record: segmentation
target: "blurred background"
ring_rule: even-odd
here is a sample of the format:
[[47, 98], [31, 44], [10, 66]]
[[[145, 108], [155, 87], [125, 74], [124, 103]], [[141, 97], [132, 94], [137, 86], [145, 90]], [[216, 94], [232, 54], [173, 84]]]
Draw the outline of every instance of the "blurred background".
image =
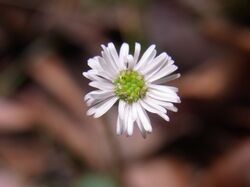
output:
[[[0, 0], [0, 187], [250, 187], [250, 90], [249, 86], [250, 72], [250, 0], [129, 0], [125, 1], [119, 0]], [[133, 50], [135, 42], [140, 42], [144, 50], [151, 44], [156, 44], [158, 53], [165, 51], [172, 56], [178, 66], [182, 77], [172, 84], [180, 88], [179, 93], [183, 102], [177, 105], [179, 112], [170, 114], [169, 124], [155, 115], [150, 116], [152, 120], [153, 133], [144, 140], [137, 129], [131, 138], [115, 135], [117, 110], [117, 105], [99, 120], [85, 115], [87, 108], [82, 97], [89, 91], [88, 80], [82, 77], [82, 72], [87, 70], [87, 59], [101, 52], [100, 44], [114, 42], [118, 48], [122, 42], [128, 42]]]

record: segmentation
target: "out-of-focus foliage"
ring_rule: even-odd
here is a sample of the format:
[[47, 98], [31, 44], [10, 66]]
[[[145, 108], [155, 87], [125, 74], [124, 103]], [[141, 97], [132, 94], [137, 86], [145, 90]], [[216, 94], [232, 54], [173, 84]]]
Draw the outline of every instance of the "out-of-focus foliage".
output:
[[79, 181], [74, 187], [118, 187], [118, 186], [113, 179], [107, 176], [94, 174], [89, 174], [85, 175], [83, 178], [82, 177]]
[[[157, 0], [153, 1], [147, 0], [128, 1], [114, 0], [18, 0], [0, 0], [0, 176], [0, 186], [7, 187], [115, 187], [119, 186], [130, 187], [159, 187], [163, 186], [180, 187], [192, 186], [207, 187], [249, 187], [250, 159], [250, 94], [249, 83], [250, 67], [249, 59], [250, 53], [249, 0], [222, 0], [218, 1], [202, 0]], [[179, 112], [169, 113], [171, 121], [167, 123], [152, 115], [153, 133], [144, 140], [136, 128], [133, 137], [128, 138], [114, 135], [117, 117], [116, 108], [100, 119], [94, 119], [86, 116], [87, 107], [82, 98], [90, 89], [87, 80], [82, 77], [82, 72], [87, 70], [87, 58], [100, 54], [100, 45], [111, 41], [119, 47], [122, 42], [128, 42], [132, 53], [135, 42], [141, 42], [143, 51], [149, 44], [156, 43], [157, 51], [169, 53], [176, 62], [182, 75], [178, 81], [171, 83], [179, 88], [182, 103], [177, 105]]]
[[238, 0], [240, 1], [232, 0], [225, 0], [223, 1], [222, 2], [222, 10], [224, 11], [225, 15], [229, 17], [232, 20], [237, 23], [238, 23], [249, 26], [250, 24], [250, 13], [249, 9], [250, 5], [250, 1], [248, 0]]

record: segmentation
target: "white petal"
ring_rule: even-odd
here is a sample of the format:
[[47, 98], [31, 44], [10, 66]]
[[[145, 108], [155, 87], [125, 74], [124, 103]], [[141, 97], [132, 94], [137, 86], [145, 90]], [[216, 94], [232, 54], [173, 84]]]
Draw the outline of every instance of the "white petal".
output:
[[108, 48], [113, 59], [116, 63], [118, 67], [122, 65], [119, 64], [119, 57], [115, 47], [113, 43], [109, 43], [108, 46]]
[[94, 114], [95, 112], [95, 108], [90, 108], [87, 112], [86, 114], [89, 116]]
[[[87, 103], [87, 107], [88, 105], [89, 107], [95, 105], [100, 102], [106, 100], [104, 99], [100, 99], [96, 100], [98, 99], [89, 98], [86, 103]], [[112, 97], [112, 96], [111, 95], [111, 97]], [[109, 97], [108, 96], [108, 98], [109, 98]]]
[[145, 79], [148, 80], [152, 77], [156, 75], [160, 75], [158, 74], [163, 71], [163, 72], [168, 71], [165, 69], [167, 69], [175, 62], [172, 60], [171, 59], [169, 56], [167, 57], [161, 62], [156, 66], [152, 67], [149, 71], [145, 72]]
[[151, 54], [145, 62], [145, 64], [144, 62], [138, 70], [141, 71], [142, 71], [147, 67], [152, 65], [152, 61], [153, 61], [157, 53], [156, 50], [153, 50], [152, 54]]
[[137, 64], [136, 63], [135, 70], [137, 70], [145, 63], [146, 63], [149, 57], [153, 55], [151, 54], [153, 54], [155, 50], [153, 49], [155, 49], [155, 45], [151, 45], [144, 53], [143, 55]]
[[171, 66], [166, 66], [162, 68], [159, 72], [155, 73], [152, 77], [148, 78], [147, 79], [146, 77], [147, 81], [152, 82], [161, 78], [170, 74], [176, 70], [178, 69], [178, 67], [174, 65], [169, 65]]
[[134, 102], [131, 107], [132, 107], [132, 113], [133, 121], [136, 121], [137, 117], [138, 119], [137, 112], [136, 105]]
[[134, 57], [134, 61], [136, 64], [139, 58], [141, 47], [142, 46], [138, 43], [135, 43]]
[[97, 99], [93, 99], [93, 98], [88, 99], [86, 103], [87, 103], [87, 106], [91, 107], [98, 104], [102, 102], [104, 102], [111, 98], [112, 97], [114, 97], [114, 95], [110, 96], [108, 96], [101, 98]]
[[174, 97], [170, 95], [162, 93], [156, 92], [154, 90], [150, 90], [150, 92], [149, 90], [147, 94], [149, 94], [147, 95], [155, 99], [162, 101], [167, 101], [175, 103], [180, 103], [180, 98], [178, 97]]
[[89, 60], [88, 58], [88, 66], [92, 68], [92, 69], [99, 70], [101, 69], [99, 62], [94, 58], [90, 58]]
[[133, 132], [134, 124], [132, 113], [132, 109], [130, 105], [129, 107], [128, 112], [128, 117], [127, 121], [128, 125], [127, 126], [127, 130], [128, 136], [132, 136]]
[[160, 85], [152, 84], [148, 84], [148, 87], [152, 90], [153, 90], [167, 94], [174, 95], [172, 96], [177, 96], [178, 98], [178, 96], [174, 90], [168, 86]]
[[108, 43], [108, 44], [107, 48], [106, 48], [111, 59], [114, 65], [118, 71], [120, 70], [120, 66], [121, 66], [119, 63], [119, 57], [115, 47], [113, 43]]
[[155, 51], [157, 50], [153, 50], [153, 51], [149, 57], [145, 60], [137, 70], [138, 71], [142, 72], [146, 67], [147, 69], [147, 67], [152, 65], [152, 61], [153, 61], [155, 57], [157, 52]]
[[169, 75], [171, 76], [164, 77], [155, 81], [152, 82], [155, 84], [161, 84], [166, 83], [173, 80], [177, 79], [181, 76], [180, 73], [176, 73], [178, 74]]
[[118, 114], [117, 119], [117, 124], [116, 133], [119, 135], [121, 135], [123, 131], [123, 125], [121, 120]]
[[130, 69], [130, 70], [134, 68], [135, 64], [135, 63], [134, 59], [132, 55], [129, 55], [127, 59], [128, 65], [128, 69]]
[[96, 100], [90, 97], [88, 98], [87, 99], [87, 103], [86, 101], [88, 107], [89, 106], [95, 101], [96, 101]]
[[102, 67], [103, 71], [102, 73], [105, 73], [110, 79], [114, 80], [116, 77], [117, 72], [115, 72], [111, 65], [104, 60], [104, 58], [100, 57], [98, 58], [100, 66]]
[[88, 84], [92, 87], [102, 90], [113, 90], [114, 89], [114, 85], [108, 82], [104, 82], [95, 81], [91, 82]]
[[155, 108], [157, 111], [165, 113], [167, 112], [165, 108], [161, 106], [156, 104], [154, 101], [154, 99], [153, 101], [150, 97], [146, 96], [142, 101], [144, 102], [151, 107]]
[[143, 125], [144, 129], [148, 132], [152, 132], [152, 127], [150, 123], [150, 120], [147, 114], [143, 108], [142, 109], [141, 105], [137, 104], [136, 106], [137, 110], [137, 113], [139, 118]]
[[96, 99], [90, 98], [87, 102], [92, 104], [92, 103], [96, 104], [94, 105], [87, 111], [87, 115], [91, 115], [95, 113], [97, 109], [105, 103], [115, 97], [111, 96], [109, 97], [108, 97], [104, 99], [105, 98], [100, 99]]
[[106, 101], [101, 103], [100, 105], [98, 104], [94, 106], [96, 109], [96, 113], [95, 111], [94, 117], [97, 118], [101, 116], [109, 110], [114, 104], [118, 99], [117, 97], [114, 97], [110, 98], [110, 99]]
[[169, 116], [168, 118], [167, 114], [163, 113], [156, 113], [165, 120], [168, 121], [170, 121]]
[[140, 101], [141, 106], [147, 110], [148, 111], [152, 113], [159, 113], [160, 111], [150, 106], [146, 103], [144, 101]]
[[119, 56], [119, 60], [121, 64], [124, 64], [123, 68], [126, 67], [127, 57], [129, 53], [129, 45], [127, 43], [123, 43], [120, 49]]
[[111, 79], [103, 73], [103, 70], [99, 71], [91, 69], [92, 70], [88, 70], [88, 71], [83, 73], [84, 76], [89, 79], [93, 81], [105, 81], [112, 82], [113, 80]]
[[142, 72], [143, 70], [149, 66], [152, 66], [152, 63], [157, 53], [156, 50], [153, 50], [153, 51], [149, 57], [148, 57], [146, 61], [145, 59], [145, 62], [141, 65], [142, 66], [138, 68], [138, 71]]
[[178, 92], [180, 90], [178, 88], [171, 86], [167, 86], [167, 87], [175, 92]]
[[163, 66], [165, 62], [166, 62], [169, 57], [168, 57], [167, 53], [161, 53], [160, 55], [155, 58], [152, 62], [150, 66], [146, 66], [143, 70], [141, 70], [143, 74], [146, 74], [147, 72], [147, 74], [151, 72], [151, 73], [161, 66]]
[[142, 72], [142, 74], [144, 74], [145, 79], [145, 80], [149, 80], [152, 76], [156, 74], [165, 66], [166, 66], [166, 61], [168, 60], [165, 60], [165, 62], [161, 63], [157, 66], [151, 68], [150, 71], [145, 72], [145, 73]]
[[157, 95], [161, 96], [165, 97], [163, 96], [174, 98], [178, 98], [180, 97], [176, 94], [177, 93], [173, 91], [171, 92], [163, 91], [155, 89], [150, 88], [149, 91], [150, 92]]
[[124, 101], [120, 100], [119, 99], [118, 109], [118, 113], [121, 119], [124, 120], [125, 109], [126, 103]]
[[90, 79], [92, 79], [91, 75], [92, 76], [96, 76], [97, 72], [96, 70], [91, 69], [86, 72], [83, 72], [82, 75], [87, 78]]
[[109, 48], [107, 48], [103, 45], [101, 45], [104, 51], [102, 53], [103, 58], [105, 59], [106, 63], [110, 65], [110, 68], [112, 68], [114, 72], [118, 73], [119, 71], [118, 67], [116, 63], [113, 59], [108, 49]]
[[[99, 62], [101, 61], [99, 60], [103, 58], [101, 57], [94, 57], [94, 59], [89, 59], [89, 62], [87, 63], [94, 62], [91, 64], [95, 63], [98, 68], [93, 68], [93, 69], [88, 71], [89, 74], [91, 72], [92, 75], [97, 75], [104, 78], [109, 80], [112, 81], [113, 81], [112, 76], [111, 77], [110, 73], [108, 73], [106, 69], [107, 69], [107, 67], [102, 65], [106, 63], [105, 62], [104, 60], [101, 60], [103, 62]], [[105, 68], [105, 69], [103, 68], [104, 66]]]
[[94, 99], [89, 95], [85, 95], [84, 97], [84, 101], [86, 101], [90, 99]]
[[169, 117], [163, 112], [158, 110], [153, 106], [148, 103], [141, 101], [142, 106], [148, 111], [152, 113], [154, 113], [158, 115], [167, 121], [169, 121]]
[[162, 106], [168, 110], [175, 112], [179, 111], [178, 110], [173, 104], [173, 103], [168, 102], [164, 101], [159, 101], [161, 100], [154, 99], [148, 96], [147, 97], [153, 100], [150, 102], [153, 102], [161, 106]]
[[92, 91], [85, 95], [85, 101], [89, 99], [89, 98], [98, 99], [106, 98], [114, 95], [114, 92], [109, 90], [107, 91], [99, 90], [95, 90], [93, 91]]
[[136, 122], [141, 133], [144, 138], [146, 138], [147, 132], [144, 128], [142, 124], [142, 123], [138, 117], [136, 120]]
[[94, 81], [95, 80], [94, 76], [89, 75], [87, 72], [83, 72], [82, 75], [86, 78], [92, 80], [90, 81]]
[[123, 125], [123, 134], [126, 130], [127, 132], [128, 125], [128, 121], [129, 115], [128, 117], [129, 113], [129, 106], [130, 108], [129, 104], [125, 103], [124, 113], [123, 116], [124, 114]]
[[113, 43], [109, 43], [108, 46], [112, 57], [114, 61], [117, 65], [117, 67], [119, 71], [124, 69], [125, 67], [124, 62], [122, 61], [120, 61], [119, 56], [115, 47]]
[[111, 99], [115, 97], [112, 96], [110, 97], [108, 97], [104, 99], [97, 99], [99, 100], [93, 99], [89, 99], [87, 102], [87, 104], [91, 104], [91, 108], [87, 111], [87, 115], [91, 115], [95, 114], [100, 107], [111, 100]]

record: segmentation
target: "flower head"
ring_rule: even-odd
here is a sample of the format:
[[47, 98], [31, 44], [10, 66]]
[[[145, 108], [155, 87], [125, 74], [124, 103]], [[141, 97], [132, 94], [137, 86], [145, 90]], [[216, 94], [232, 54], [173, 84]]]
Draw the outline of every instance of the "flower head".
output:
[[158, 115], [167, 121], [170, 121], [167, 112], [168, 110], [176, 112], [178, 110], [172, 103], [179, 103], [180, 99], [177, 93], [178, 89], [172, 86], [162, 85], [163, 84], [180, 77], [180, 74], [172, 74], [178, 67], [174, 65], [174, 61], [165, 52], [157, 56], [156, 55], [155, 45], [151, 45], [139, 59], [141, 48], [139, 43], [135, 44], [134, 54], [132, 56], [129, 51], [129, 47], [127, 43], [123, 43], [118, 54], [118, 53], [113, 43], [109, 43], [107, 46], [101, 45], [102, 49], [101, 56], [97, 56], [88, 60], [88, 64], [91, 69], [83, 74], [83, 75], [92, 81], [88, 85], [98, 89], [88, 93], [85, 97], [85, 100], [90, 108], [87, 112], [87, 115], [93, 115], [96, 119], [106, 113], [118, 100], [117, 134], [127, 133], [130, 137], [133, 133], [134, 126], [136, 123], [145, 138], [146, 134], [152, 132], [152, 128], [150, 120], [146, 111], [157, 114]]

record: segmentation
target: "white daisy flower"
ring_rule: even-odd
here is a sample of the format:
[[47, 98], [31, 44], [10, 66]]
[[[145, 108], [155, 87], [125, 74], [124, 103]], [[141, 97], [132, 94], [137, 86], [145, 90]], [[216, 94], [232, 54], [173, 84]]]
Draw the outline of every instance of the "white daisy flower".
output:
[[102, 49], [101, 56], [97, 56], [88, 60], [88, 64], [91, 69], [83, 74], [83, 75], [92, 81], [88, 84], [98, 90], [89, 92], [85, 97], [85, 100], [90, 108], [87, 112], [87, 115], [93, 115], [96, 119], [106, 113], [118, 100], [117, 134], [121, 134], [125, 133], [129, 136], [133, 135], [134, 126], [136, 123], [144, 138], [146, 134], [152, 132], [152, 128], [150, 120], [146, 111], [157, 114], [165, 120], [170, 121], [167, 112], [168, 110], [176, 112], [178, 110], [172, 103], [180, 103], [180, 99], [177, 93], [178, 89], [174, 87], [160, 84], [166, 83], [180, 77], [180, 73], [172, 74], [177, 68], [170, 56], [165, 53], [161, 53], [158, 57], [156, 54], [155, 45], [151, 45], [139, 59], [141, 47], [140, 43], [135, 43], [135, 48], [133, 56], [129, 51], [129, 46], [127, 43], [123, 43], [118, 54], [113, 43], [109, 43], [107, 46], [101, 45]]

